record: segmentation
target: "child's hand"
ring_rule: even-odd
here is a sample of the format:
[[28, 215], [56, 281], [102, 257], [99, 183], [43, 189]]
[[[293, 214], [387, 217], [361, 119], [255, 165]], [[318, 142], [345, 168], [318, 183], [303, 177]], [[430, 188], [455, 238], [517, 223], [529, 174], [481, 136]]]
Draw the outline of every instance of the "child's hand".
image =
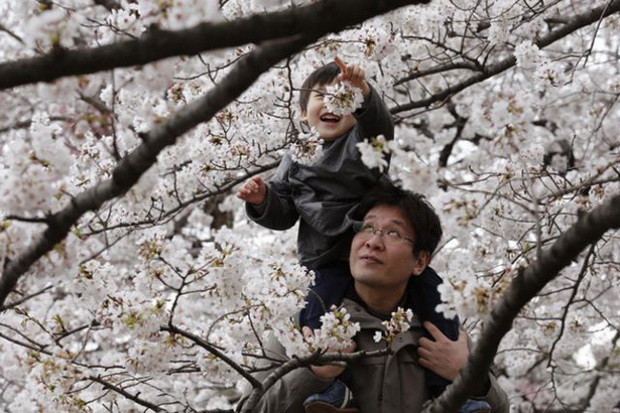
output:
[[[346, 369], [341, 365], [333, 365], [327, 364], [325, 365], [311, 365], [310, 367], [312, 372], [318, 377], [325, 380], [333, 379], [339, 376]], [[313, 334], [312, 330], [308, 326], [304, 326], [301, 331], [306, 338], [310, 338]], [[355, 350], [356, 346], [355, 341], [349, 346], [339, 352], [344, 353], [351, 353]], [[334, 353], [327, 348], [326, 353]]]
[[242, 200], [252, 204], [257, 205], [261, 204], [265, 201], [267, 189], [265, 183], [260, 177], [256, 176], [249, 179], [245, 182], [243, 186], [236, 194], [237, 197]]
[[343, 62], [337, 55], [334, 59], [334, 61], [340, 69], [341, 72], [340, 77], [340, 81], [347, 81], [353, 86], [361, 89], [364, 97], [367, 97], [370, 92], [370, 88], [365, 79], [365, 74], [363, 70], [358, 66], [354, 65], [348, 65]]

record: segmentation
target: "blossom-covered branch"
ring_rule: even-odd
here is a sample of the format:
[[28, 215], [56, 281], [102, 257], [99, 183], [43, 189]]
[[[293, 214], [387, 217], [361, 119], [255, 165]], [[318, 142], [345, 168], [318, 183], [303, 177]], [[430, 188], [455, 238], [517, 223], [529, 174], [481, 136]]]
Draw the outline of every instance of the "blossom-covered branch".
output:
[[548, 283], [556, 277], [561, 270], [572, 263], [585, 248], [599, 240], [608, 230], [620, 228], [620, 195], [616, 195], [611, 200], [579, 218], [575, 224], [561, 235], [551, 248], [543, 252], [541, 257], [522, 271], [511, 283], [500, 301], [486, 319], [479, 340], [470, 355], [468, 364], [455, 381], [426, 411], [434, 412], [455, 411], [476, 389], [476, 385], [484, 381], [503, 337], [511, 329], [513, 321], [524, 306]]
[[74, 197], [70, 204], [60, 211], [47, 218], [48, 226], [38, 242], [7, 265], [0, 279], [0, 309], [2, 309], [8, 294], [13, 290], [19, 279], [30, 267], [35, 262], [65, 238], [70, 229], [85, 212], [98, 209], [104, 202], [122, 195], [137, 182], [142, 175], [156, 162], [157, 156], [165, 147], [175, 144], [176, 139], [200, 123], [208, 120], [239, 95], [257, 79], [259, 75], [284, 58], [296, 52], [315, 39], [303, 37], [270, 43], [258, 48], [241, 60], [219, 86], [209, 92], [202, 98], [188, 105], [176, 114], [144, 136], [144, 142], [125, 157], [114, 170], [112, 179], [102, 182]]
[[[436, 104], [445, 102], [449, 98], [478, 83], [480, 83], [501, 73], [515, 66], [518, 59], [513, 55], [495, 63], [489, 64], [477, 70], [475, 74], [443, 89], [423, 99], [400, 105], [391, 108], [391, 112], [396, 114], [412, 110], [418, 108], [425, 108]], [[550, 45], [576, 31], [582, 28], [597, 22], [620, 11], [620, 0], [613, 0], [608, 3], [572, 17], [567, 23], [543, 37], [534, 42], [540, 49]], [[415, 73], [410, 76], [398, 81], [400, 85], [406, 80], [414, 80], [419, 78], [419, 74]], [[454, 69], [464, 68], [460, 65], [455, 65]]]
[[124, 389], [118, 386], [108, 382], [99, 377], [90, 377], [89, 379], [95, 382], [101, 384], [105, 388], [109, 390], [117, 393], [128, 399], [133, 401], [138, 404], [156, 412], [161, 412], [166, 410], [150, 402], [139, 397], [139, 393], [134, 395], [128, 392]]
[[229, 358], [221, 351], [201, 338], [189, 332], [183, 330], [171, 324], [167, 326], [162, 326], [162, 331], [167, 331], [171, 333], [180, 335], [190, 340], [224, 362], [246, 379], [255, 387], [259, 387], [260, 383], [254, 378], [248, 374], [236, 363]]
[[84, 50], [55, 50], [43, 56], [31, 58], [0, 64], [0, 90], [37, 82], [50, 82], [61, 77], [87, 74], [117, 68], [141, 65], [175, 56], [194, 55], [211, 50], [239, 46], [251, 43], [258, 44], [271, 40], [284, 38], [300, 34], [310, 34], [317, 37], [364, 21], [370, 18], [409, 4], [423, 4], [429, 0], [389, 0], [378, 2], [374, 0], [322, 0], [303, 7], [295, 7], [279, 12], [253, 16], [228, 22], [213, 22], [203, 23], [189, 29], [176, 31], [160, 30], [154, 27], [139, 39], [122, 42]]

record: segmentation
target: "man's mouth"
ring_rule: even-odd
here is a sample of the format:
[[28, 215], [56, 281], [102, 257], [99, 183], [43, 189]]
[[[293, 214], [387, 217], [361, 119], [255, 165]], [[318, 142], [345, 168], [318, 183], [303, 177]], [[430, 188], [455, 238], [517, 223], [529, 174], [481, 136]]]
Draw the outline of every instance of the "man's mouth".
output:
[[362, 261], [370, 263], [375, 263], [382, 264], [383, 262], [377, 258], [373, 256], [367, 255], [362, 255], [360, 258]]
[[320, 116], [320, 120], [323, 122], [331, 123], [335, 123], [339, 122], [340, 118], [340, 117], [331, 113], [326, 113]]

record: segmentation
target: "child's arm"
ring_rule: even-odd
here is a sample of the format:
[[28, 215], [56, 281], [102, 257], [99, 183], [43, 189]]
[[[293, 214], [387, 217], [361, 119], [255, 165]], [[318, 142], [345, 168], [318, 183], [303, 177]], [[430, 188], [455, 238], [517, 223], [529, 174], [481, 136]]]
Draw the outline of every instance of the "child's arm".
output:
[[394, 135], [394, 126], [392, 117], [387, 107], [380, 97], [379, 93], [371, 87], [365, 79], [365, 73], [358, 65], [348, 65], [336, 56], [334, 60], [341, 71], [340, 79], [349, 81], [352, 85], [361, 89], [364, 97], [364, 101], [361, 108], [353, 113], [357, 121], [357, 127], [358, 131], [356, 140], [361, 141], [375, 137], [382, 134], [386, 140], [392, 140]]
[[264, 227], [275, 230], [286, 230], [293, 226], [300, 216], [297, 211], [291, 195], [292, 190], [288, 181], [288, 172], [291, 165], [291, 161], [289, 156], [285, 155], [280, 164], [273, 177], [266, 184], [260, 177], [254, 177], [248, 180], [236, 194], [241, 199], [246, 201], [246, 214], [251, 220]]

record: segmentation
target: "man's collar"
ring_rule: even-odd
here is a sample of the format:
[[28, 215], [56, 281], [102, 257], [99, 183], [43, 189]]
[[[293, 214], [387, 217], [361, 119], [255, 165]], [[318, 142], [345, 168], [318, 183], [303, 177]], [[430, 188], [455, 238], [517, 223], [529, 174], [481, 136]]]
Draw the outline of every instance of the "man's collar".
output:
[[354, 283], [351, 283], [346, 293], [345, 297], [353, 301], [361, 306], [371, 315], [378, 318], [383, 321], [391, 320], [392, 316], [392, 313], [396, 311], [399, 307], [404, 309], [411, 308], [409, 301], [407, 297], [407, 293], [405, 293], [397, 305], [390, 311], [386, 313], [384, 312], [374, 310], [369, 307], [368, 306], [357, 293], [354, 286]]

